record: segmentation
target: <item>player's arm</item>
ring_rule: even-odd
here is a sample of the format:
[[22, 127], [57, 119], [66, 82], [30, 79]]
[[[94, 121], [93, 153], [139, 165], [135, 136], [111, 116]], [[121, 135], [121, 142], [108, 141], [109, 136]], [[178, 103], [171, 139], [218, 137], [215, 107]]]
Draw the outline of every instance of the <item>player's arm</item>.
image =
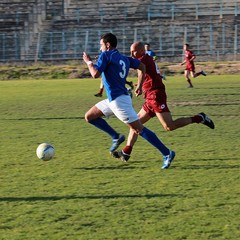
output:
[[90, 56], [85, 52], [83, 52], [83, 59], [84, 61], [87, 65], [90, 73], [93, 78], [97, 78], [101, 76], [101, 74], [94, 66], [92, 61], [91, 60]]
[[186, 62], [186, 60], [185, 60], [181, 63], [180, 64], [180, 65], [184, 65]]
[[135, 91], [136, 96], [138, 96], [142, 94], [142, 85], [145, 79], [146, 68], [144, 64], [141, 61], [137, 69], [138, 75], [138, 80], [137, 85]]
[[196, 55], [192, 55], [192, 58], [188, 61], [192, 62], [193, 62], [193, 61], [196, 57]]

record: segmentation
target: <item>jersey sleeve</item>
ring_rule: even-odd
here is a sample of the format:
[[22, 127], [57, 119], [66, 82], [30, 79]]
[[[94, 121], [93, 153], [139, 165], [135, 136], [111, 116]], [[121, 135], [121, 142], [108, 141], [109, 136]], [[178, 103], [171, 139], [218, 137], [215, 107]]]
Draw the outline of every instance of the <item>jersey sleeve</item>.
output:
[[94, 67], [101, 73], [105, 71], [103, 70], [105, 70], [107, 66], [109, 61], [108, 62], [108, 58], [107, 56], [103, 51], [99, 56], [96, 64], [94, 64]]
[[137, 69], [139, 66], [141, 62], [140, 60], [132, 58], [133, 57], [128, 57], [130, 64], [130, 68]]
[[190, 54], [190, 58], [191, 58], [196, 55], [191, 51], [189, 52]]

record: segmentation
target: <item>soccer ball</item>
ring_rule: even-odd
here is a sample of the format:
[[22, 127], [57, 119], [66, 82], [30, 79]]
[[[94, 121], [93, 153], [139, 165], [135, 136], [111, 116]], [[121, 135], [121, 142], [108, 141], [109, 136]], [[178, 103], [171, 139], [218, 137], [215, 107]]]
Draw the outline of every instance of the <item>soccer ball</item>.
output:
[[54, 147], [50, 144], [46, 143], [41, 143], [37, 148], [36, 153], [38, 158], [44, 161], [46, 161], [50, 160], [54, 157], [55, 151]]

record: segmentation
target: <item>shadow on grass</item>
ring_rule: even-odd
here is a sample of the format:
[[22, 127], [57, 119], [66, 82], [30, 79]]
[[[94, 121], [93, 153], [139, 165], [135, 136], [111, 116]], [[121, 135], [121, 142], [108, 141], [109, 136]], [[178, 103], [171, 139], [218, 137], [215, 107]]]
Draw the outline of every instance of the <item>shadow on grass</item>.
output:
[[[123, 165], [117, 166], [109, 166], [93, 167], [87, 167], [73, 168], [76, 170], [84, 170], [88, 171], [95, 170], [93, 171], [98, 170], [112, 170], [127, 169], [131, 169], [129, 170], [136, 169], [145, 169], [148, 167], [140, 166], [142, 167], [138, 166], [134, 166], [132, 165], [130, 166], [123, 163], [122, 164]], [[121, 162], [119, 163], [121, 164]]]
[[43, 117], [39, 118], [41, 117], [38, 117], [34, 118], [18, 118], [12, 119], [14, 118], [10, 119], [2, 119], [0, 120], [15, 121], [27, 121], [32, 120], [30, 121], [35, 120], [66, 120], [70, 119], [83, 120], [86, 118], [82, 117]]
[[[216, 169], [214, 170], [219, 169], [239, 169], [240, 167], [239, 165], [190, 165], [186, 166], [186, 165], [182, 167], [178, 166], [175, 166], [176, 169], [180, 169], [184, 170], [189, 169], [193, 170], [194, 169], [200, 169], [211, 170]], [[171, 168], [173, 168], [172, 166]]]
[[[0, 119], [2, 121], [30, 121], [49, 120], [85, 120], [85, 117], [83, 116], [79, 116], [77, 117], [37, 117], [33, 118], [29, 117], [23, 118], [4, 118]], [[212, 117], [239, 117], [239, 114], [230, 114], [232, 115], [226, 114], [211, 114]], [[220, 106], [220, 104], [218, 103], [213, 103], [209, 104], [209, 103], [202, 104], [196, 103], [197, 106], [201, 105], [202, 106]], [[225, 105], [227, 106], [234, 105], [239, 106], [239, 105], [238, 101], [237, 103], [221, 103], [221, 106]], [[175, 106], [180, 106], [185, 105], [178, 102], [178, 103], [171, 102], [172, 105]], [[177, 114], [173, 114], [173, 116], [178, 117], [182, 117], [187, 115]], [[192, 104], [188, 104], [185, 106], [192, 106]], [[115, 116], [112, 116], [112, 118], [115, 118]]]
[[37, 197], [2, 197], [0, 198], [0, 202], [20, 202], [24, 201], [28, 202], [45, 201], [51, 201], [70, 200], [78, 200], [85, 199], [90, 200], [107, 199], [111, 199], [130, 198], [143, 198], [150, 199], [154, 198], [173, 197], [183, 197], [179, 194], [147, 194], [143, 195], [137, 194], [123, 194], [119, 195], [92, 195], [86, 196], [88, 195], [82, 196], [74, 196], [76, 195], [68, 196], [53, 196], [41, 197], [43, 196]]
[[[203, 161], [207, 162], [205, 161], [209, 162], [209, 164], [213, 163], [214, 161], [216, 164], [216, 161], [219, 161], [221, 165], [223, 161], [236, 161], [234, 160], [238, 161], [240, 159], [236, 156], [237, 157], [229, 157], [228, 155], [228, 158], [224, 157], [210, 158], [206, 158], [208, 159], [204, 158], [204, 159], [202, 158], [189, 159], [190, 162], [201, 162], [201, 161], [205, 162]], [[211, 152], [213, 151], [209, 151], [207, 152]], [[218, 165], [216, 166], [221, 166], [219, 165]], [[240, 168], [240, 165], [239, 166]]]

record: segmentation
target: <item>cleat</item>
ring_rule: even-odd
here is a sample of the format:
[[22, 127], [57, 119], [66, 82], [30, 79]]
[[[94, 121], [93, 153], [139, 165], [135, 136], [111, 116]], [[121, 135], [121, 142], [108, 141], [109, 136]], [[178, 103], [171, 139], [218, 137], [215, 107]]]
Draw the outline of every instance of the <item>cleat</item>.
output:
[[207, 74], [203, 71], [201, 71], [201, 73], [203, 76], [207, 76]]
[[119, 134], [119, 138], [117, 139], [113, 139], [111, 149], [110, 147], [110, 152], [112, 152], [116, 150], [123, 141], [124, 143], [125, 137], [125, 136], [121, 134]]
[[100, 93], [98, 93], [93, 96], [97, 97], [102, 97], [102, 94]]
[[202, 112], [202, 113], [197, 114], [203, 118], [203, 121], [201, 123], [207, 126], [212, 129], [214, 129], [215, 128], [214, 123], [206, 114]]
[[128, 83], [130, 84], [128, 84], [131, 88], [133, 91], [134, 87], [132, 80], [131, 82]]
[[115, 158], [121, 159], [123, 162], [127, 162], [129, 160], [130, 156], [131, 155], [126, 154], [121, 150], [122, 151], [117, 151], [111, 152], [111, 156]]
[[127, 88], [128, 95], [132, 98], [133, 97], [132, 90], [131, 88]]
[[193, 85], [190, 85], [186, 88], [193, 88]]
[[163, 157], [164, 165], [163, 163], [162, 169], [166, 169], [169, 168], [175, 156], [175, 152], [170, 150], [170, 154]]

